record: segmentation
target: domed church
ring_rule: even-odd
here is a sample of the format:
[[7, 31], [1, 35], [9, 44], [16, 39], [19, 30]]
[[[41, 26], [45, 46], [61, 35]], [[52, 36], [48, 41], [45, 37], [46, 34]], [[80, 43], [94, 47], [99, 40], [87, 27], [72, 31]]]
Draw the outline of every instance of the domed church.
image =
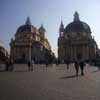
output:
[[68, 60], [66, 59], [71, 60], [79, 60], [77, 59], [86, 60], [90, 60], [95, 59], [96, 55], [97, 44], [96, 43], [93, 37], [92, 38], [91, 30], [88, 24], [80, 20], [78, 12], [75, 12], [73, 22], [69, 23], [65, 28], [62, 21], [61, 20], [61, 24], [59, 30], [58, 45], [58, 59], [61, 61]]
[[17, 29], [14, 39], [11, 39], [10, 46], [11, 47], [10, 52], [11, 60], [16, 63], [23, 63], [34, 60], [35, 62], [39, 62], [42, 61], [47, 60], [46, 56], [48, 55], [49, 56], [53, 54], [51, 50], [51, 47], [49, 43], [47, 38], [45, 37], [45, 33], [46, 31], [44, 27], [43, 26], [42, 24], [41, 27], [38, 29], [32, 25], [29, 17], [28, 17], [24, 25], [21, 26]]

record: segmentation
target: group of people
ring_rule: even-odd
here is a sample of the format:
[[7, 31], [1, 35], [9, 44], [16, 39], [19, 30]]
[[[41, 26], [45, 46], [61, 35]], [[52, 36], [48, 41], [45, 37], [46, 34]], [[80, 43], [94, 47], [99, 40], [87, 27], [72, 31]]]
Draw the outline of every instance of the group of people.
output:
[[84, 61], [77, 62], [79, 61], [75, 61], [74, 65], [75, 67], [76, 72], [76, 76], [78, 76], [79, 70], [80, 67], [82, 77], [84, 75], [84, 71], [85, 63]]
[[[78, 76], [79, 72], [79, 67], [81, 71], [81, 73], [82, 77], [84, 74], [85, 61], [80, 60], [82, 61], [75, 60], [73, 61], [76, 73], [76, 76]], [[8, 71], [13, 71], [13, 63], [11, 62], [7, 62], [6, 65], [5, 70]], [[33, 71], [34, 63], [34, 61], [30, 62], [30, 60], [27, 64], [28, 66], [28, 71]], [[67, 69], [69, 69], [69, 64], [72, 63], [68, 60], [65, 61], [65, 62], [67, 66]], [[45, 63], [47, 69], [48, 64], [49, 63]], [[61, 64], [57, 62], [56, 64], [59, 65], [57, 64]]]
[[[77, 77], [79, 73], [79, 69], [80, 67], [82, 77], [84, 74], [85, 61], [82, 60], [78, 61], [80, 60], [75, 60], [73, 61], [76, 73], [76, 75]], [[29, 61], [28, 64], [28, 71], [33, 71], [34, 63], [33, 63]], [[71, 60], [66, 60], [66, 62], [65, 62], [67, 66], [67, 69], [69, 69], [69, 66], [71, 62], [69, 61]], [[48, 64], [49, 63], [45, 63], [47, 69]], [[56, 63], [56, 65], [57, 65], [61, 63]]]
[[[34, 70], [34, 66], [35, 62], [33, 61], [28, 61], [27, 66], [28, 64], [28, 71], [33, 71]], [[45, 65], [46, 71], [49, 64], [48, 62], [46, 62], [42, 64], [46, 64]]]
[[[76, 72], [76, 76], [78, 76], [79, 70], [80, 67], [82, 77], [84, 74], [85, 61], [80, 61], [76, 60], [72, 63], [74, 63], [75, 70]], [[68, 70], [69, 68], [70, 61], [66, 61], [67, 67]]]

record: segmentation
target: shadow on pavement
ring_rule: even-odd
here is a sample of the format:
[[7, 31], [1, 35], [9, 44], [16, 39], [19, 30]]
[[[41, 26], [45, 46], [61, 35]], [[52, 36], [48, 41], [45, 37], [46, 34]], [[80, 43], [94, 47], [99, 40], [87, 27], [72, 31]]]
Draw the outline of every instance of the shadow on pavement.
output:
[[[21, 71], [20, 69], [19, 71], [13, 71], [13, 72], [29, 72], [29, 71]], [[31, 72], [31, 71], [30, 72]]]
[[73, 75], [69, 76], [62, 77], [59, 79], [64, 79], [75, 78], [76, 76], [77, 75]]
[[81, 75], [75, 76], [77, 75], [69, 75], [71, 76], [60, 77], [60, 79], [65, 79], [76, 78], [81, 77]]
[[7, 72], [4, 70], [0, 70], [0, 72]]

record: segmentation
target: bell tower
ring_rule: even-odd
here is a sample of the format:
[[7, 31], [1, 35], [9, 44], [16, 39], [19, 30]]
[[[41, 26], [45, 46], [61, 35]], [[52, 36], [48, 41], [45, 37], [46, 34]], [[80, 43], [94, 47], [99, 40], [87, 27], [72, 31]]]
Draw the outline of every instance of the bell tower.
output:
[[59, 37], [62, 37], [64, 32], [64, 27], [62, 19], [61, 22], [59, 29]]

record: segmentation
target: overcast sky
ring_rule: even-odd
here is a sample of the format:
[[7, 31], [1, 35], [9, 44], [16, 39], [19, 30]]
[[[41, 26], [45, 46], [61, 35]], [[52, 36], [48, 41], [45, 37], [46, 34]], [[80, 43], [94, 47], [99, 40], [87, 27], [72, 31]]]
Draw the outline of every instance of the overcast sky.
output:
[[47, 31], [46, 30], [46, 35], [52, 47], [53, 51], [55, 51], [56, 53], [57, 47], [57, 42], [59, 27], [61, 20], [61, 16], [65, 27], [71, 22], [73, 21], [73, 15], [76, 10], [78, 12], [80, 16], [80, 20], [85, 22], [90, 26], [92, 33], [93, 36], [95, 36], [95, 38], [99, 47], [100, 47], [100, 9], [100, 0], [0, 0], [0, 41], [2, 41], [3, 42], [5, 47], [8, 48], [9, 48], [10, 39], [14, 37], [14, 35], [19, 26], [23, 25], [25, 23], [27, 16], [29, 16], [33, 25], [39, 28], [41, 24], [43, 24]]

